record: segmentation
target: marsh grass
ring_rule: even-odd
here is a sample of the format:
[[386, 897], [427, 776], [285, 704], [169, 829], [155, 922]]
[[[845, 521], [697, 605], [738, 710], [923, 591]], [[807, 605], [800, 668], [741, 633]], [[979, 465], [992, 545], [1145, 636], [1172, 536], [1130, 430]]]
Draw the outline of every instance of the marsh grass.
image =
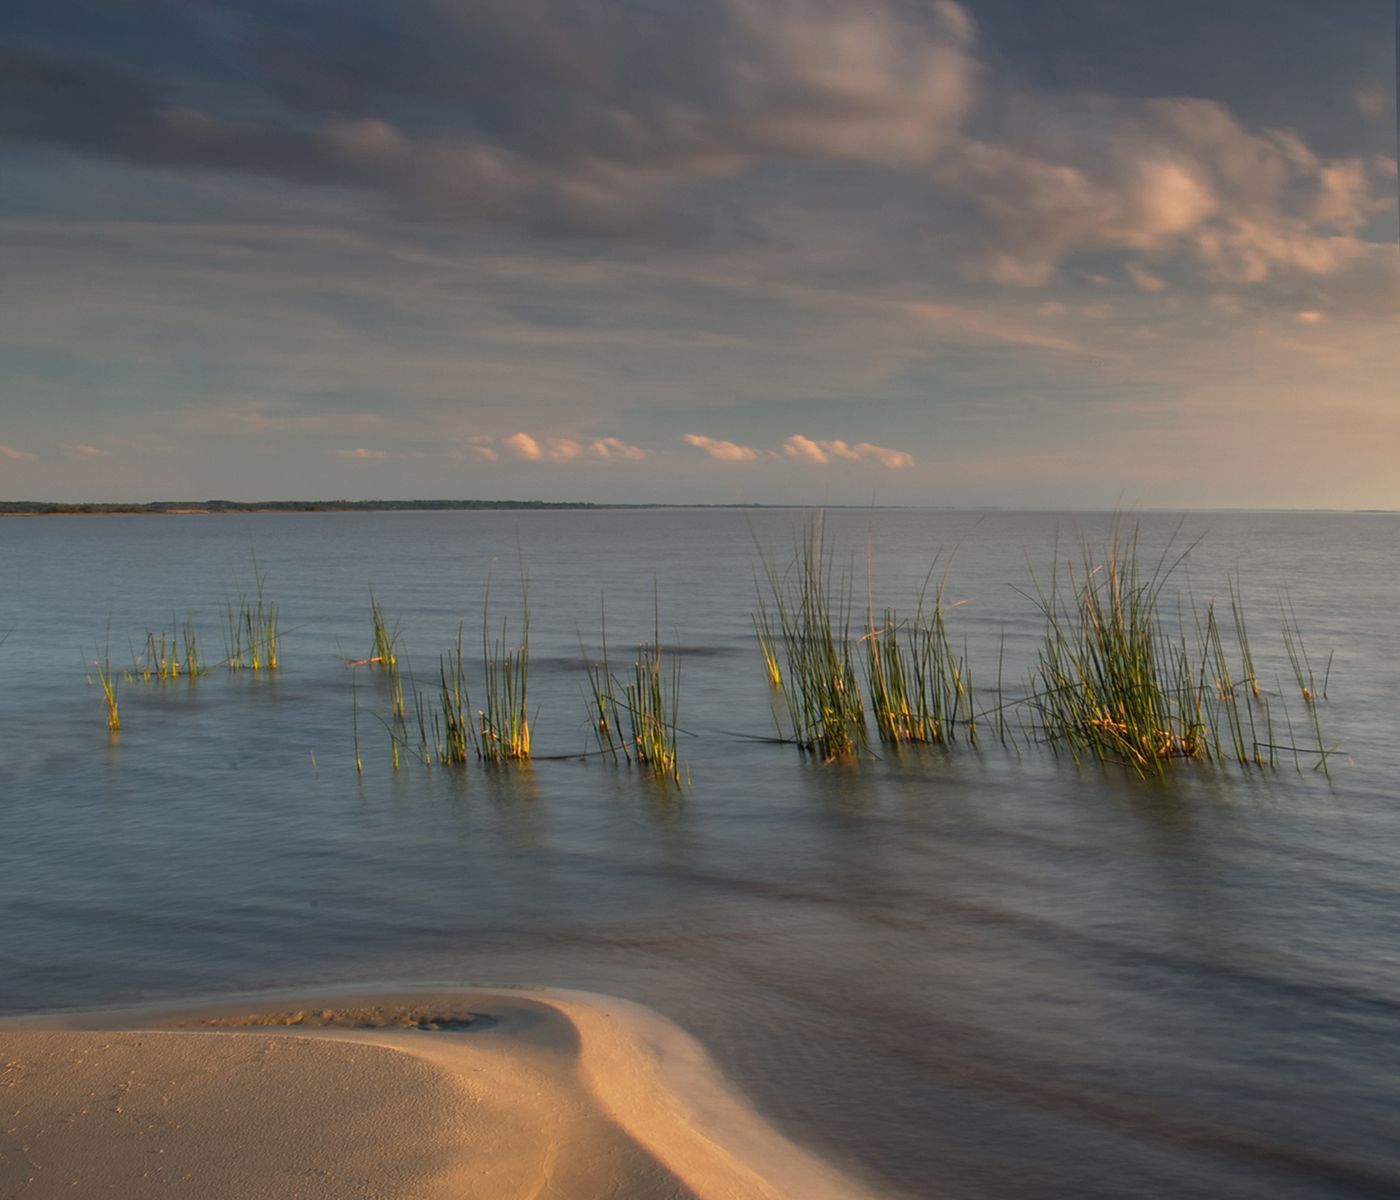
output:
[[965, 651], [958, 655], [949, 639], [944, 617], [943, 582], [935, 588], [931, 606], [926, 602], [936, 560], [925, 579], [913, 617], [902, 621], [894, 609], [886, 608], [877, 622], [873, 606], [873, 571], [867, 551], [867, 630], [862, 640], [865, 653], [865, 679], [871, 710], [879, 736], [885, 744], [918, 743], [948, 744], [955, 740], [960, 723], [969, 742], [976, 743], [977, 723], [971, 700], [971, 678]]
[[368, 665], [380, 667], [387, 670], [391, 670], [397, 667], [397, 643], [399, 630], [396, 624], [391, 630], [383, 611], [377, 602], [371, 589], [369, 597], [370, 601], [373, 641], [370, 655], [363, 662]]
[[668, 666], [663, 664], [664, 655], [660, 635], [659, 595], [653, 582], [653, 634], [650, 642], [639, 645], [633, 668], [632, 682], [625, 687], [625, 705], [628, 715], [633, 753], [638, 763], [646, 767], [657, 779], [668, 779], [679, 787], [681, 779], [677, 724], [680, 700], [681, 663], [678, 656], [673, 656]]
[[[678, 743], [677, 717], [680, 700], [680, 659], [675, 655], [667, 665], [660, 637], [659, 600], [654, 587], [654, 615], [652, 640], [638, 645], [630, 681], [621, 685], [611, 670], [604, 623], [601, 660], [591, 662], [584, 653], [589, 686], [589, 721], [600, 753], [615, 760], [634, 761], [659, 779], [666, 779], [680, 786], [682, 777]], [[629, 732], [625, 738], [621, 732], [624, 711]]]
[[1067, 748], [1076, 761], [1085, 756], [1124, 763], [1142, 775], [1161, 773], [1170, 760], [1203, 757], [1211, 747], [1202, 715], [1199, 681], [1180, 642], [1163, 633], [1159, 617], [1166, 581], [1188, 552], [1171, 539], [1153, 570], [1144, 573], [1139, 564], [1136, 530], [1128, 531], [1115, 521], [1099, 562], [1087, 541], [1081, 548], [1081, 569], [1069, 568], [1067, 594], [1061, 591], [1056, 574], [1046, 591], [1037, 586], [1035, 598], [1045, 620], [1045, 631], [1033, 679], [1031, 698], [1051, 746]]
[[[1065, 589], [1053, 575], [1048, 589], [1037, 588], [1035, 598], [1046, 622], [1028, 702], [1037, 713], [1043, 735], [1053, 748], [1066, 748], [1076, 761], [1086, 757], [1125, 764], [1142, 776], [1162, 774], [1174, 760], [1234, 761], [1243, 766], [1276, 767], [1280, 750], [1292, 752], [1296, 765], [1304, 753], [1315, 754], [1324, 772], [1328, 753], [1314, 703], [1316, 689], [1295, 616], [1285, 606], [1283, 632], [1285, 650], [1310, 715], [1315, 751], [1297, 745], [1291, 714], [1277, 689], [1272, 694], [1260, 687], [1237, 579], [1229, 579], [1228, 592], [1235, 647], [1228, 647], [1213, 603], [1202, 609], [1191, 599], [1165, 594], [1166, 584], [1192, 548], [1171, 537], [1150, 572], [1140, 567], [1136, 532], [1116, 521], [1100, 553], [1084, 543], [1078, 569], [1070, 567]], [[1288, 741], [1281, 744], [1274, 733], [1279, 715], [1288, 726]], [[1174, 606], [1178, 632], [1169, 632]], [[1237, 657], [1241, 668], [1237, 678], [1230, 666]]]
[[478, 753], [487, 762], [499, 763], [529, 759], [531, 751], [528, 707], [529, 625], [528, 591], [522, 579], [520, 637], [517, 643], [509, 641], [509, 620], [503, 618], [500, 637], [492, 639], [490, 632], [489, 593], [483, 607], [482, 642], [484, 707], [478, 711], [479, 738]]
[[622, 733], [622, 722], [617, 694], [617, 682], [611, 670], [606, 633], [605, 606], [600, 612], [601, 646], [601, 659], [590, 660], [579, 636], [584, 659], [589, 688], [588, 720], [600, 753], [615, 761], [620, 757], [630, 762], [631, 756], [629, 745]]
[[[440, 656], [438, 708], [433, 717], [433, 733], [439, 762], [445, 765], [465, 765], [475, 745], [470, 703], [462, 654], [462, 635], [460, 627], [454, 646], [446, 653]], [[421, 702], [418, 707], [420, 728], [424, 727]]]
[[108, 728], [113, 734], [120, 730], [120, 720], [118, 702], [118, 680], [112, 670], [109, 656], [104, 653], [103, 659], [94, 665], [103, 696]]
[[781, 686], [789, 722], [789, 741], [827, 761], [851, 759], [869, 745], [864, 703], [857, 676], [850, 634], [850, 574], [838, 590], [833, 584], [830, 551], [820, 519], [813, 519], [802, 530], [793, 558], [784, 571], [763, 554], [767, 594], [760, 589], [755, 629], [772, 631], [764, 657], [781, 658]]
[[174, 622], [171, 632], [147, 630], [144, 646], [140, 654], [133, 652], [132, 677], [146, 682], [154, 680], [169, 682], [183, 677], [192, 680], [199, 677], [206, 669], [200, 659], [197, 635], [192, 620], [187, 619], [182, 626]]
[[633, 667], [633, 680], [625, 687], [625, 705], [628, 713], [633, 751], [638, 763], [648, 768], [655, 777], [669, 779], [679, 786], [681, 779], [676, 723], [680, 694], [680, 662], [674, 658], [668, 669], [663, 666], [663, 652], [658, 635], [651, 643], [640, 645]]
[[251, 600], [246, 593], [240, 594], [236, 609], [232, 599], [225, 602], [225, 665], [231, 670], [247, 669], [256, 672], [273, 672], [279, 669], [280, 639], [277, 604], [266, 598], [265, 589], [266, 576], [259, 571], [254, 557], [253, 564], [255, 592]]

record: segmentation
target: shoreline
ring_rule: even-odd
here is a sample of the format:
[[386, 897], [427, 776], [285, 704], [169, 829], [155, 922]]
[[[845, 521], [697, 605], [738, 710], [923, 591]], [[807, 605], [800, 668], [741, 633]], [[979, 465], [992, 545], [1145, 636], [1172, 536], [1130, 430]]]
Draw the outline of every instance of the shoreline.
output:
[[580, 1199], [617, 1194], [636, 1200], [871, 1200], [879, 1195], [780, 1134], [725, 1080], [698, 1042], [657, 1013], [620, 999], [564, 989], [423, 987], [227, 996], [198, 1002], [0, 1017], [0, 1093], [8, 1118], [0, 1132], [0, 1194], [40, 1197], [74, 1193], [133, 1197], [177, 1192], [215, 1199], [262, 1195], [470, 1197], [474, 1200], [557, 1195]]

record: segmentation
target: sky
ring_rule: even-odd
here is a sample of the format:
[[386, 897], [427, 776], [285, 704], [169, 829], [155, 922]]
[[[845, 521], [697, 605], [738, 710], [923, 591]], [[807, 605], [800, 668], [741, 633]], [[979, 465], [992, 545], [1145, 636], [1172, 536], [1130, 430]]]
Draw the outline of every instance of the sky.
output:
[[0, 500], [503, 498], [629, 502], [1400, 509], [1400, 251], [1397, 247], [1395, 3], [1389, 0], [321, 0], [6, 0], [0, 8]]

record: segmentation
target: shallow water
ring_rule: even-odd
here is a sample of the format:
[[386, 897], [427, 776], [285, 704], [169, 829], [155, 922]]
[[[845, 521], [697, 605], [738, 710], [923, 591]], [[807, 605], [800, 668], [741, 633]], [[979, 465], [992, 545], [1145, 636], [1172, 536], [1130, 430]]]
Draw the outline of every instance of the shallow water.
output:
[[[760, 547], [783, 559], [803, 516], [779, 511], [642, 510], [40, 519], [0, 521], [0, 681], [0, 1010], [14, 1012], [278, 987], [401, 980], [557, 984], [618, 994], [656, 1008], [699, 1036], [735, 1081], [789, 1133], [901, 1197], [1350, 1197], [1400, 1194], [1400, 904], [1396, 729], [1400, 727], [1400, 633], [1391, 604], [1400, 587], [1400, 517], [1380, 514], [1191, 514], [1176, 534], [1178, 547], [1201, 537], [1175, 581], [1204, 601], [1238, 568], [1266, 687], [1290, 686], [1277, 626], [1283, 583], [1318, 674], [1333, 653], [1322, 732], [1337, 747], [1329, 778], [1288, 756], [1270, 773], [1193, 766], [1152, 784], [999, 742], [986, 722], [980, 749], [886, 755], [855, 766], [823, 766], [766, 740], [774, 725], [750, 624]], [[939, 548], [953, 636], [966, 640], [981, 703], [994, 706], [999, 654], [1007, 693], [1017, 690], [1040, 637], [1030, 583], [1108, 527], [1105, 515], [836, 511], [826, 522], [864, 608], [867, 546], [876, 601], [910, 608]], [[518, 616], [521, 565], [529, 577], [535, 762], [523, 770], [390, 768], [382, 678], [354, 671], [365, 774], [354, 773], [349, 659], [369, 653], [368, 588], [399, 626], [402, 653], [425, 689], [461, 623], [472, 670], [488, 578], [495, 619]], [[580, 638], [596, 648], [602, 603], [615, 670], [652, 628], [655, 585], [664, 640], [682, 648], [682, 745], [691, 785], [678, 792], [596, 759], [561, 758], [589, 749]], [[148, 628], [193, 616], [208, 659], [222, 655], [223, 600], [253, 587], [252, 555], [282, 613], [283, 671], [271, 678], [217, 671], [191, 685], [121, 685], [122, 733], [110, 741], [89, 672], [105, 644], [120, 662]], [[1142, 517], [1143, 559], [1167, 545], [1177, 518]], [[1294, 741], [1306, 742], [1308, 713], [1296, 703]]]

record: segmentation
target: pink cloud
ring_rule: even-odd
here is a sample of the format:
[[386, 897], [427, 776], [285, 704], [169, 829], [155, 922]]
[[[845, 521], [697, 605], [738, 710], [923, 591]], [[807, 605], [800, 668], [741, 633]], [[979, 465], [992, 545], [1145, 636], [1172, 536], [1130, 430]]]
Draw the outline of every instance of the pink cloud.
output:
[[336, 450], [335, 454], [339, 457], [350, 461], [369, 462], [382, 462], [386, 456], [386, 452], [382, 450], [375, 450], [362, 447], [357, 448]]
[[86, 444], [76, 444], [69, 447], [72, 452], [81, 457], [93, 458], [109, 456], [110, 451]]
[[713, 458], [721, 461], [740, 462], [753, 461], [761, 457], [756, 449], [731, 442], [689, 433], [684, 435], [684, 440], [690, 445], [702, 450]]
[[[554, 435], [539, 439], [523, 432], [502, 439], [502, 443], [516, 458], [526, 461], [544, 461], [563, 464], [586, 458], [608, 460], [620, 459], [634, 461], [644, 459], [648, 456], [644, 449], [612, 436], [598, 437], [586, 440], [568, 436]], [[496, 452], [488, 446], [476, 444], [470, 448], [484, 458], [494, 460]]]
[[641, 448], [634, 445], [628, 444], [615, 437], [596, 438], [588, 447], [588, 452], [595, 457], [606, 458], [619, 457], [629, 460], [640, 460], [647, 457], [647, 452]]
[[527, 461], [539, 461], [543, 456], [543, 451], [537, 441], [529, 435], [523, 432], [519, 432], [503, 439], [502, 443], [516, 458]]
[[861, 441], [853, 446], [840, 439], [816, 441], [800, 434], [789, 436], [783, 444], [783, 452], [792, 458], [820, 465], [829, 463], [833, 458], [855, 461], [873, 461], [884, 467], [892, 469], [902, 469], [913, 465], [914, 460], [908, 453]]
[[28, 461], [34, 458], [32, 454], [0, 443], [0, 457], [16, 461]]

